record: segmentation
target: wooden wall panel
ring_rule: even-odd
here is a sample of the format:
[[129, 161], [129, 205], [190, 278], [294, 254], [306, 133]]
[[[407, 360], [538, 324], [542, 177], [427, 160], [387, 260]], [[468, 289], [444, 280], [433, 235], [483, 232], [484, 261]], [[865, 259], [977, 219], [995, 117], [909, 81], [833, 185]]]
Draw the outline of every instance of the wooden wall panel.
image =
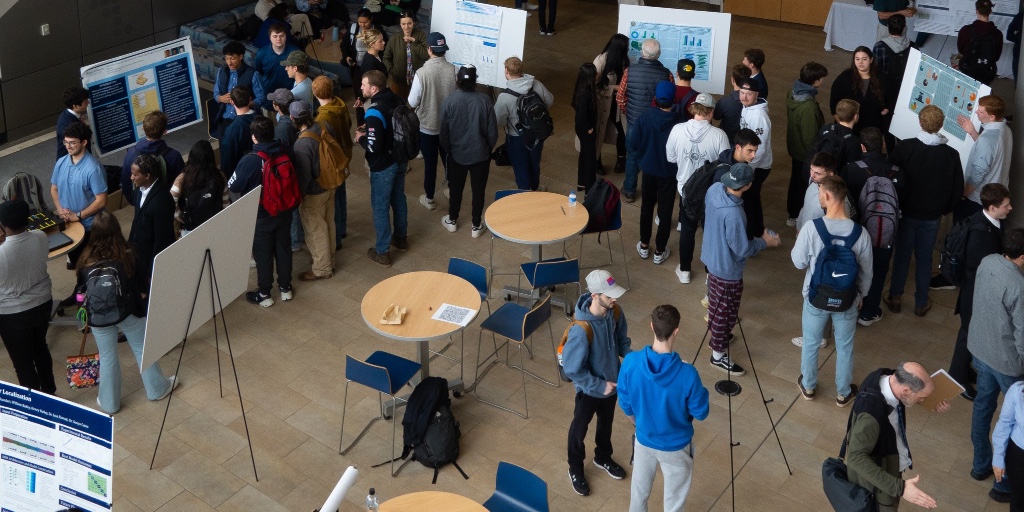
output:
[[832, 2], [820, 0], [781, 0], [781, 21], [789, 22], [822, 27], [824, 26]]
[[724, 11], [737, 16], [741, 16], [780, 21], [781, 15], [782, 0], [724, 0]]

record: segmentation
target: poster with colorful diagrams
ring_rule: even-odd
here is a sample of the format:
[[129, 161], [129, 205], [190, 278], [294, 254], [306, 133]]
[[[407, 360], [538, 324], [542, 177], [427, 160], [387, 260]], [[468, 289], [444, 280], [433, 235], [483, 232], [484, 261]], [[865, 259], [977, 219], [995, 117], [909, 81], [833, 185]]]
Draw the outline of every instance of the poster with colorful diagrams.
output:
[[660, 23], [633, 21], [628, 36], [630, 41], [628, 54], [631, 62], [635, 62], [641, 56], [641, 47], [644, 40], [649, 39], [657, 39], [661, 46], [660, 61], [667, 69], [675, 71], [679, 59], [692, 59], [695, 64], [695, 80], [709, 80], [712, 67], [713, 29], [709, 27], [672, 25]]

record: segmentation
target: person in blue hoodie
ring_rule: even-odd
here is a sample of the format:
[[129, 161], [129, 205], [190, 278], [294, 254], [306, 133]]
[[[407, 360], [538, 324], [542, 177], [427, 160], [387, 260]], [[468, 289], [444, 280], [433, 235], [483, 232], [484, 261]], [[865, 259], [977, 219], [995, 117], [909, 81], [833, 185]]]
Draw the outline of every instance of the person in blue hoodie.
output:
[[754, 176], [753, 168], [748, 163], [735, 163], [721, 176], [720, 181], [709, 188], [705, 200], [705, 219], [701, 258], [708, 270], [707, 282], [708, 292], [708, 327], [710, 331], [711, 365], [734, 376], [742, 376], [745, 372], [742, 367], [731, 361], [728, 350], [732, 336], [731, 331], [736, 326], [743, 287], [743, 271], [747, 260], [766, 248], [780, 246], [780, 240], [778, 235], [766, 229], [761, 237], [748, 240], [746, 232], [746, 216], [742, 207], [742, 194], [751, 187]]
[[142, 154], [151, 154], [163, 160], [160, 179], [164, 184], [172, 184], [184, 168], [185, 164], [180, 152], [170, 147], [162, 138], [167, 132], [168, 117], [162, 112], [158, 110], [149, 113], [144, 117], [143, 126], [145, 138], [129, 149], [126, 153], [121, 172], [121, 190], [124, 197], [134, 206], [135, 196], [133, 192], [133, 182], [131, 178], [131, 168], [137, 157]]
[[[590, 489], [584, 473], [585, 446], [584, 442], [590, 422], [596, 414], [597, 418], [595, 437], [594, 464], [605, 471], [613, 478], [620, 480], [626, 477], [626, 471], [610, 457], [613, 451], [611, 436], [616, 400], [616, 383], [618, 379], [620, 359], [631, 352], [631, 341], [627, 334], [627, 322], [617, 301], [626, 291], [607, 270], [594, 270], [586, 278], [589, 293], [582, 294], [575, 306], [575, 319], [577, 323], [570, 328], [563, 350], [563, 371], [573, 381], [576, 393], [574, 413], [568, 434], [568, 473], [574, 491], [581, 496], [590, 495]], [[586, 328], [578, 322], [585, 322]]]
[[680, 312], [673, 305], [659, 305], [652, 312], [651, 325], [654, 335], [654, 342], [640, 351], [631, 353], [623, 359], [617, 387], [620, 407], [636, 428], [631, 486], [630, 512], [645, 512], [657, 469], [661, 467], [664, 483], [664, 511], [669, 512], [682, 511], [690, 488], [693, 459], [692, 439], [694, 434], [693, 419], [703, 420], [709, 415], [709, 395], [693, 365], [683, 361], [681, 356], [672, 349], [679, 330]]
[[[635, 125], [629, 132], [627, 138], [628, 149], [639, 155], [639, 165], [642, 175], [641, 189], [640, 240], [637, 245], [637, 251], [642, 259], [647, 259], [650, 251], [649, 243], [651, 237], [654, 209], [657, 203], [659, 219], [671, 219], [674, 207], [677, 187], [675, 167], [668, 161], [666, 150], [669, 135], [674, 125], [680, 121], [678, 114], [672, 111], [676, 88], [673, 82], [665, 80], [658, 83], [655, 89], [655, 106], [651, 106], [638, 117]], [[655, 244], [654, 264], [659, 265], [671, 255], [667, 245], [671, 230], [671, 223], [667, 221], [659, 224]]]

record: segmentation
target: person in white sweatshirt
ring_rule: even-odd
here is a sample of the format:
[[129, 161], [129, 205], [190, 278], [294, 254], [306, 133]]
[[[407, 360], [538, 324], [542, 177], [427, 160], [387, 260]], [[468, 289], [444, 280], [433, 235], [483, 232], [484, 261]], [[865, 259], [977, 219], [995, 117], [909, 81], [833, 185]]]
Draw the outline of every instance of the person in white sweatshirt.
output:
[[[689, 121], [675, 125], [670, 133], [666, 148], [667, 161], [677, 164], [677, 187], [681, 200], [683, 193], [683, 186], [696, 170], [709, 161], [716, 162], [722, 152], [730, 149], [729, 139], [724, 131], [711, 125], [715, 103], [711, 94], [699, 93], [690, 106], [689, 110], [691, 117]], [[697, 224], [691, 222], [680, 214], [680, 232], [679, 249], [680, 263], [676, 270], [677, 276], [682, 284], [690, 283], [691, 264], [693, 257]]]
[[755, 175], [751, 187], [743, 194], [743, 206], [747, 219], [747, 235], [749, 240], [758, 237], [764, 232], [763, 208], [761, 198], [761, 189], [769, 174], [772, 166], [771, 123], [769, 116], [767, 99], [759, 98], [759, 83], [753, 79], [747, 79], [739, 83], [739, 98], [743, 108], [741, 113], [740, 128], [745, 128], [754, 131], [762, 141], [754, 158], [749, 164], [754, 168]]

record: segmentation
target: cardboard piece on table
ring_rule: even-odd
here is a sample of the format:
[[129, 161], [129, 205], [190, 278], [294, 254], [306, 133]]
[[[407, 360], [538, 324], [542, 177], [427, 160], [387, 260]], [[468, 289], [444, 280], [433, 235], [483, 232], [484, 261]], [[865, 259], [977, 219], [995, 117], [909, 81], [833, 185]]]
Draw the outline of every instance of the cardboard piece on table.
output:
[[921, 405], [929, 411], [934, 411], [937, 405], [944, 400], [950, 400], [954, 398], [965, 391], [965, 388], [956, 381], [943, 369], [940, 369], [931, 375], [934, 387], [932, 394], [925, 398]]
[[407, 313], [407, 308], [402, 307], [400, 308], [391, 303], [385, 311], [380, 321], [381, 324], [388, 325], [399, 325], [403, 322], [405, 314]]

